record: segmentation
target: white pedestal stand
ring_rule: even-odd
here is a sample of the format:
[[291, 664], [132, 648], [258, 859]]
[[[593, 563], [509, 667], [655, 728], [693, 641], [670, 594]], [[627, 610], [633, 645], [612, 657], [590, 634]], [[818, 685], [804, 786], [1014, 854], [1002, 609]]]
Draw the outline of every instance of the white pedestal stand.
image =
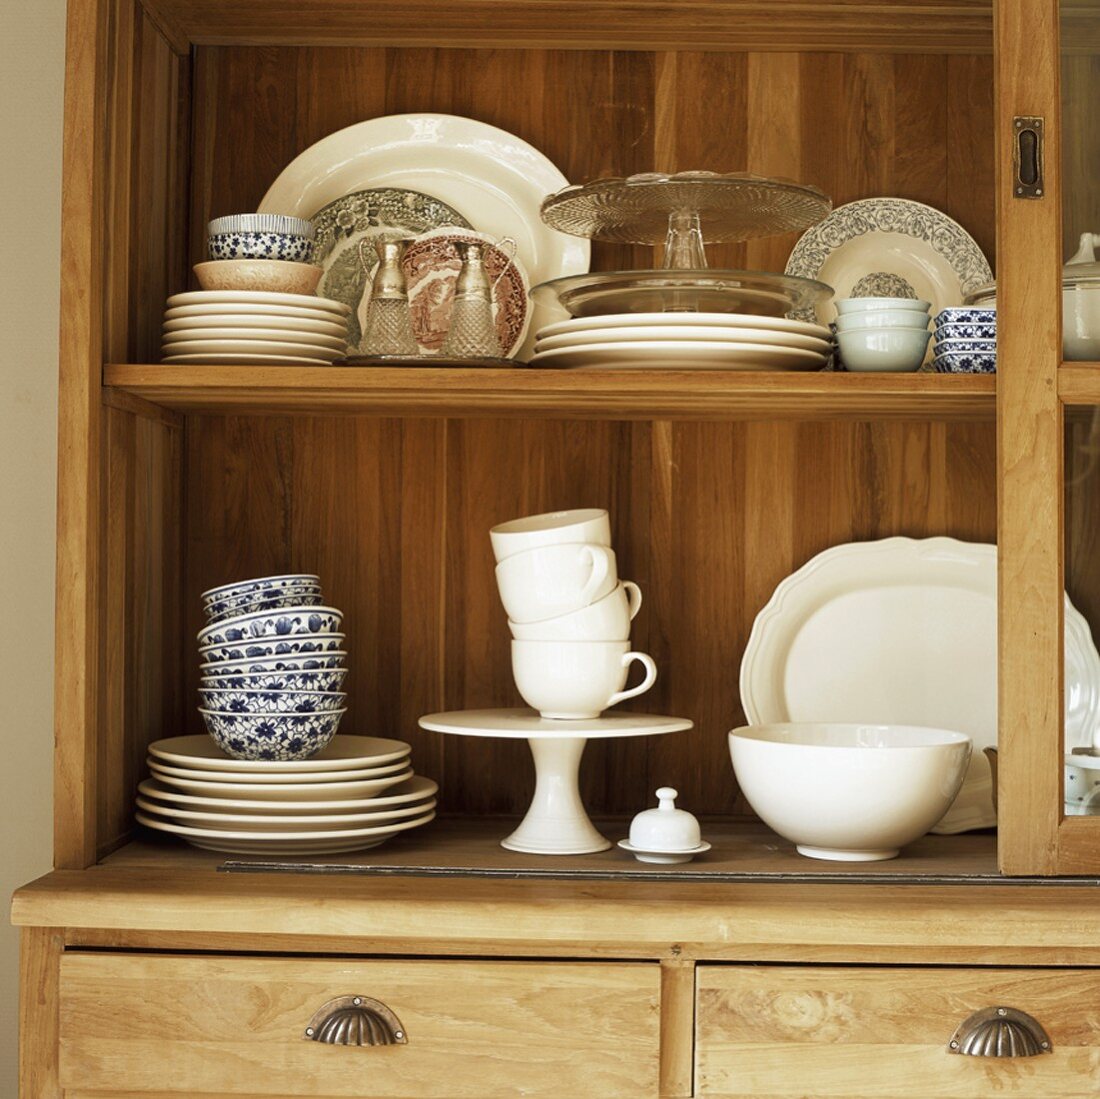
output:
[[579, 791], [579, 765], [588, 739], [668, 734], [692, 728], [691, 720], [631, 713], [607, 714], [598, 718], [574, 720], [547, 719], [530, 709], [449, 712], [424, 716], [418, 723], [425, 729], [448, 734], [528, 740], [536, 769], [536, 787], [528, 812], [519, 827], [500, 843], [507, 849], [536, 854], [581, 854], [607, 850], [612, 844], [591, 824]]

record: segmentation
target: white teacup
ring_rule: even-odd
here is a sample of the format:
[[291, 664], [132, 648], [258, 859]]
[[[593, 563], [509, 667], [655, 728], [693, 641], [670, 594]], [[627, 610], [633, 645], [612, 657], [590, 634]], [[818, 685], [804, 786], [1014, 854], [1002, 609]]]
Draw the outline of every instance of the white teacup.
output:
[[611, 594], [618, 583], [615, 552], [603, 545], [581, 544], [559, 544], [539, 547], [510, 556], [495, 566], [498, 588], [509, 620], [523, 624], [536, 622], [572, 613]]
[[495, 558], [499, 562], [518, 553], [546, 545], [587, 543], [611, 546], [611, 532], [608, 512], [603, 509], [574, 509], [529, 516], [500, 524], [490, 529], [490, 538]]
[[508, 622], [514, 638], [522, 640], [550, 641], [555, 640], [600, 641], [607, 640], [624, 641], [629, 639], [631, 622], [636, 617], [642, 602], [641, 590], [633, 581], [622, 581], [609, 595], [577, 611], [550, 619], [530, 623]]
[[[638, 696], [651, 688], [657, 677], [656, 664], [648, 654], [629, 650], [629, 641], [544, 641], [512, 640], [512, 661], [515, 683], [524, 700], [545, 718], [580, 719], [596, 717], [606, 709], [624, 700]], [[642, 663], [646, 674], [641, 684], [624, 691], [630, 664], [635, 661]]]

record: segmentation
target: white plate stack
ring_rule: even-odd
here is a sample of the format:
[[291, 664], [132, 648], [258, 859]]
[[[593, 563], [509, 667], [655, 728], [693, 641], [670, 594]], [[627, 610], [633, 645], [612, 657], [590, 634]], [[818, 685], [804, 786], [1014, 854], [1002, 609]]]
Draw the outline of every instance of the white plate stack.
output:
[[327, 365], [346, 357], [349, 307], [340, 302], [311, 295], [237, 290], [202, 290], [174, 295], [167, 300], [162, 340], [162, 362], [182, 364], [276, 364]]
[[374, 847], [393, 836], [431, 822], [435, 815], [437, 783], [413, 773], [408, 743], [374, 737], [338, 736], [319, 754], [301, 761], [231, 760], [207, 736], [199, 735], [164, 739], [150, 744], [148, 762], [151, 778], [139, 784], [137, 821], [147, 827], [180, 836], [194, 846], [216, 851], [277, 857], [343, 853]]
[[824, 369], [833, 351], [831, 332], [823, 325], [777, 317], [732, 313], [624, 313], [575, 318], [544, 326], [537, 334], [532, 366], [584, 369], [722, 369], [808, 371]]

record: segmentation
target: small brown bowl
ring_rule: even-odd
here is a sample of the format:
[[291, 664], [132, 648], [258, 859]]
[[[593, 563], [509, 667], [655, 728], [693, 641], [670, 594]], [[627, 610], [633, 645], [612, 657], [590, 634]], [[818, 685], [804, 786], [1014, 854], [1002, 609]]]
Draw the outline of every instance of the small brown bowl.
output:
[[201, 288], [208, 291], [246, 291], [314, 295], [323, 272], [321, 267], [310, 264], [287, 261], [263, 259], [240, 259], [236, 260], [215, 260], [196, 264], [193, 269]]

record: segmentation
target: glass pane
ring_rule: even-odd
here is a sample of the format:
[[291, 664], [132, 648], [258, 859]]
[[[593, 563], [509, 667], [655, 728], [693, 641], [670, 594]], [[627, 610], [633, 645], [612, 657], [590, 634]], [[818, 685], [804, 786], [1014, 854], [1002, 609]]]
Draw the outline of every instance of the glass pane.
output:
[[1063, 282], [1063, 356], [1068, 361], [1100, 361], [1100, 110], [1100, 11], [1077, 0], [1061, 0], [1062, 81], [1063, 203], [1063, 260], [1070, 264]]
[[1066, 418], [1065, 519], [1065, 585], [1069, 599], [1065, 611], [1065, 811], [1066, 815], [1100, 815], [1100, 661], [1094, 640], [1100, 633], [1100, 446], [1100, 409], [1070, 409]]

